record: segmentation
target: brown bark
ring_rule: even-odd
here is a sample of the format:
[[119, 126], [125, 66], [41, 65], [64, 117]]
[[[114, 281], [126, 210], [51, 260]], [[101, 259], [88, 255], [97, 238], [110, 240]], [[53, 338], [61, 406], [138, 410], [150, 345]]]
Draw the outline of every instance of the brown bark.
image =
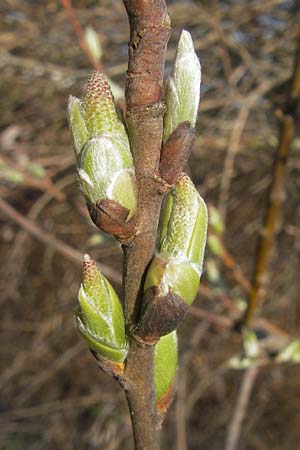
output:
[[[129, 333], [136, 323], [141, 305], [142, 284], [145, 271], [153, 255], [162, 199], [163, 185], [158, 174], [158, 170], [163, 132], [163, 116], [165, 107], [162, 98], [165, 55], [170, 29], [165, 0], [124, 0], [130, 23], [129, 63], [126, 88], [126, 118], [134, 160], [138, 192], [138, 206], [136, 216], [136, 234], [130, 243], [124, 245], [124, 292], [127, 329]], [[146, 346], [133, 340], [125, 369], [125, 385], [132, 421], [136, 450], [159, 450], [160, 416], [156, 408], [154, 386], [154, 372], [153, 368], [154, 350], [152, 346]]]
[[154, 346], [147, 346], [133, 341], [130, 348], [130, 352], [127, 359], [126, 366], [125, 381], [124, 386], [128, 402], [132, 424], [135, 446], [135, 450], [160, 450], [160, 444], [161, 417], [156, 407], [155, 392], [153, 386], [153, 370]]

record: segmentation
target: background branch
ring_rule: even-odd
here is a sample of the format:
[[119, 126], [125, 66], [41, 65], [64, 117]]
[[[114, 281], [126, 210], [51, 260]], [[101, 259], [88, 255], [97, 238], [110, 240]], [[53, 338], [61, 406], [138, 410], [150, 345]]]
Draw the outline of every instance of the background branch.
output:
[[243, 377], [238, 396], [233, 415], [228, 428], [228, 433], [225, 445], [225, 450], [235, 450], [239, 447], [237, 447], [241, 431], [243, 421], [247, 413], [247, 409], [255, 381], [258, 374], [259, 368], [257, 367], [251, 367], [244, 372]]
[[78, 20], [72, 5], [72, 0], [60, 0], [62, 5], [66, 12], [69, 21], [76, 35], [78, 40], [78, 44], [87, 56], [91, 64], [96, 70], [101, 71], [103, 70], [102, 64], [95, 58], [86, 42], [84, 32], [79, 21]]
[[284, 109], [280, 115], [280, 138], [274, 164], [273, 177], [269, 193], [269, 199], [265, 221], [262, 233], [259, 241], [253, 279], [252, 285], [248, 300], [248, 305], [244, 319], [244, 324], [249, 327], [257, 309], [264, 295], [264, 288], [266, 280], [266, 275], [276, 231], [278, 220], [284, 196], [283, 192], [285, 179], [285, 172], [289, 150], [294, 136], [294, 126], [297, 119], [297, 107], [300, 97], [300, 37], [299, 35], [295, 59], [295, 63], [289, 91]]

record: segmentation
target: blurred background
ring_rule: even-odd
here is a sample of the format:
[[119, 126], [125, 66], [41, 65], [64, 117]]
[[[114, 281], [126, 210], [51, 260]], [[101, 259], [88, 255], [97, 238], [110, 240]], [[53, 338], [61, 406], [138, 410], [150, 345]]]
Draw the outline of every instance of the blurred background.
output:
[[[210, 227], [211, 242], [207, 252], [199, 295], [179, 332], [180, 362], [178, 393], [165, 420], [162, 449], [167, 450], [287, 450], [300, 448], [300, 394], [299, 357], [300, 282], [299, 271], [300, 237], [300, 157], [299, 117], [290, 141], [288, 158], [277, 156], [290, 97], [290, 86], [299, 38], [299, 0], [167, 1], [173, 28], [168, 50], [166, 73], [170, 72], [181, 28], [191, 31], [202, 65], [201, 104], [197, 127], [197, 135], [188, 169], [201, 194], [216, 210], [211, 210], [218, 223]], [[74, 157], [66, 118], [67, 99], [70, 94], [80, 96], [93, 65], [102, 65], [106, 74], [123, 89], [127, 64], [128, 23], [122, 1], [102, 0], [53, 1], [49, 0], [2, 0], [0, 7], [0, 88], [1, 104], [0, 137], [1, 313], [0, 426], [0, 448], [4, 450], [132, 449], [131, 427], [124, 393], [115, 382], [98, 369], [92, 356], [76, 333], [73, 316], [81, 274], [81, 257], [84, 252], [90, 252], [120, 293], [122, 253], [119, 245], [94, 227], [87, 213], [84, 201], [76, 185]], [[264, 298], [258, 317], [253, 323], [253, 333], [243, 338], [233, 327], [245, 309], [249, 285], [258, 262], [257, 249], [267, 211], [270, 187], [274, 181], [274, 164], [279, 160], [285, 168], [284, 189], [280, 189], [276, 234], [270, 253]]]

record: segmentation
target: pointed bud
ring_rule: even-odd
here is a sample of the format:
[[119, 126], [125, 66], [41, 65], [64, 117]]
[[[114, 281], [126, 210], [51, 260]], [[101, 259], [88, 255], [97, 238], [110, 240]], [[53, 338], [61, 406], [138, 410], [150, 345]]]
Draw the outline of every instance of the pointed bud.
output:
[[154, 378], [156, 395], [157, 405], [158, 409], [162, 412], [166, 411], [172, 400], [174, 392], [175, 383], [178, 360], [178, 347], [176, 330], [165, 336], [161, 337], [155, 347], [154, 366]]
[[[87, 126], [91, 137], [112, 132], [119, 134], [121, 140], [128, 141], [128, 138], [124, 126], [120, 120], [116, 111], [114, 101], [110, 87], [104, 74], [98, 71], [94, 71], [91, 75], [89, 80], [86, 86], [85, 93], [83, 100], [83, 105], [86, 117]], [[128, 146], [129, 155], [130, 153], [128, 144]]]
[[172, 76], [168, 79], [166, 89], [166, 98], [167, 110], [164, 119], [164, 141], [165, 143], [169, 136], [182, 122], [188, 121], [194, 129], [196, 121], [200, 97], [201, 69], [199, 60], [194, 50], [193, 42], [189, 32], [183, 30], [180, 37]]
[[154, 258], [148, 270], [144, 286], [144, 297], [141, 320], [137, 332], [144, 340], [152, 342], [175, 329], [184, 318], [189, 305], [193, 302], [198, 290], [203, 262], [207, 230], [207, 207], [187, 175], [181, 173], [172, 192], [168, 195], [161, 223], [161, 227], [158, 253]]
[[160, 239], [160, 253], [166, 254], [170, 258], [177, 260], [177, 262], [187, 261], [194, 264], [195, 270], [201, 273], [206, 241], [207, 225], [208, 216], [207, 215], [207, 209], [204, 201], [200, 196], [190, 178], [185, 174], [181, 174], [177, 181], [175, 186], [168, 196], [166, 206], [162, 219]]
[[[78, 171], [80, 187], [88, 203], [92, 218], [97, 217], [94, 221], [98, 227], [109, 233], [119, 236], [114, 230], [120, 228], [121, 220], [117, 217], [117, 227], [115, 222], [116, 216], [112, 217], [103, 224], [101, 211], [94, 211], [101, 202], [109, 200], [120, 205], [123, 217], [123, 210], [126, 211], [126, 219], [123, 226], [133, 217], [136, 207], [136, 192], [133, 162], [127, 133], [116, 111], [111, 91], [105, 76], [99, 72], [94, 72], [91, 76], [86, 88], [83, 102], [71, 96], [69, 103], [68, 116], [78, 163]], [[128, 236], [127, 232], [120, 234]], [[106, 207], [106, 214], [110, 210]], [[111, 225], [107, 226], [109, 221]]]
[[128, 352], [128, 348], [125, 333], [124, 316], [122, 306], [116, 293], [106, 278], [100, 273], [95, 262], [88, 255], [84, 255], [83, 267], [84, 271], [83, 276], [83, 282], [79, 290], [78, 299], [80, 305], [76, 314], [77, 328], [89, 347], [103, 357], [115, 362], [123, 362]]

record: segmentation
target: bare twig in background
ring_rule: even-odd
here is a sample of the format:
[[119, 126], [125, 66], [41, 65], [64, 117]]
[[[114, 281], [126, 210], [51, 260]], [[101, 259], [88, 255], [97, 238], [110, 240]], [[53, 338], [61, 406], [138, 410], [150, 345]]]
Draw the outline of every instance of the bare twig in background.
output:
[[54, 361], [50, 368], [46, 367], [43, 371], [41, 371], [32, 384], [27, 389], [22, 392], [20, 396], [15, 399], [15, 405], [21, 405], [24, 403], [45, 384], [50, 378], [54, 376], [56, 372], [60, 370], [68, 364], [73, 358], [77, 357], [84, 348], [81, 341], [80, 341], [67, 350]]
[[222, 251], [220, 255], [220, 258], [225, 266], [226, 267], [231, 270], [234, 278], [241, 287], [247, 292], [249, 291], [251, 286], [250, 283], [242, 271], [239, 265], [234, 259], [225, 246], [223, 242], [222, 243]]
[[276, 86], [289, 79], [289, 74], [287, 70], [283, 73], [281, 73], [279, 78], [273, 82], [269, 80], [264, 81], [244, 99], [241, 99], [242, 105], [233, 126], [229, 141], [223, 170], [219, 200], [219, 209], [224, 222], [226, 222], [226, 212], [229, 196], [231, 183], [233, 175], [235, 158], [239, 148], [242, 135], [247, 122], [248, 117], [251, 110], [259, 99]]
[[90, 50], [89, 46], [87, 45], [85, 37], [84, 32], [77, 18], [74, 10], [72, 4], [72, 0], [60, 0], [62, 5], [65, 10], [70, 23], [77, 37], [79, 45], [87, 56], [90, 62], [95, 69], [99, 71], [103, 71], [102, 65], [94, 56]]
[[247, 409], [251, 394], [259, 369], [257, 367], [253, 367], [248, 369], [244, 373], [243, 378], [240, 389], [238, 394], [238, 398], [235, 406], [233, 415], [228, 428], [228, 432], [225, 446], [225, 450], [237, 450], [237, 447], [241, 431], [243, 421], [247, 413]]
[[[45, 244], [51, 246], [58, 252], [64, 256], [78, 263], [82, 264], [82, 253], [45, 231], [40, 229], [35, 223], [26, 218], [5, 201], [4, 199], [0, 198], [0, 208], [6, 215], [20, 226], [29, 233]], [[111, 268], [102, 264], [100, 269], [104, 271], [102, 272], [105, 274], [117, 283], [121, 282], [119, 273]]]
[[[9, 259], [6, 266], [5, 273], [12, 280], [7, 291], [7, 298], [18, 298], [19, 291], [18, 289], [22, 279], [21, 275], [24, 270], [24, 265], [27, 258], [29, 249], [26, 245], [26, 239], [31, 236], [27, 231], [21, 228], [17, 234], [10, 252]], [[44, 209], [53, 199], [53, 194], [49, 192], [46, 192], [38, 198], [28, 212], [27, 215], [28, 220], [35, 222]], [[74, 183], [74, 176], [73, 174], [67, 175], [61, 179], [55, 184], [55, 188], [60, 192], [62, 192], [64, 188]]]
[[246, 106], [242, 106], [235, 121], [229, 141], [227, 154], [225, 160], [221, 183], [221, 189], [218, 208], [222, 217], [224, 222], [226, 218], [226, 209], [228, 204], [229, 192], [232, 178], [233, 174], [234, 163], [235, 157], [239, 149], [240, 141], [249, 113], [249, 108]]
[[63, 320], [61, 314], [48, 319], [39, 324], [40, 328], [35, 323], [34, 329], [35, 333], [32, 341], [32, 345], [35, 349], [35, 352], [32, 352], [31, 349], [20, 352], [16, 355], [12, 363], [5, 368], [0, 377], [0, 389], [3, 394], [4, 388], [8, 391], [8, 385], [15, 379], [18, 374], [23, 373], [25, 368], [29, 361], [43, 359], [49, 350], [50, 335], [58, 329]]
[[257, 254], [252, 285], [248, 300], [248, 305], [244, 319], [244, 325], [250, 326], [255, 313], [265, 294], [264, 289], [266, 281], [267, 269], [276, 232], [277, 223], [283, 200], [283, 194], [285, 178], [285, 172], [288, 155], [294, 134], [294, 125], [297, 115], [297, 111], [300, 95], [300, 45], [299, 43], [296, 52], [294, 70], [286, 104], [285, 109], [282, 113], [281, 122], [280, 138], [273, 171], [273, 178], [269, 194], [269, 201], [263, 231], [258, 246]]
[[22, 179], [22, 183], [26, 186], [35, 188], [51, 194], [55, 198], [60, 201], [66, 200], [63, 193], [56, 189], [55, 185], [53, 184], [51, 179], [47, 175], [40, 178], [34, 177], [27, 173], [26, 173], [24, 169], [20, 167], [15, 163], [8, 158], [1, 154], [0, 161], [3, 161], [7, 166], [12, 168], [12, 169], [17, 171], [21, 175]]

